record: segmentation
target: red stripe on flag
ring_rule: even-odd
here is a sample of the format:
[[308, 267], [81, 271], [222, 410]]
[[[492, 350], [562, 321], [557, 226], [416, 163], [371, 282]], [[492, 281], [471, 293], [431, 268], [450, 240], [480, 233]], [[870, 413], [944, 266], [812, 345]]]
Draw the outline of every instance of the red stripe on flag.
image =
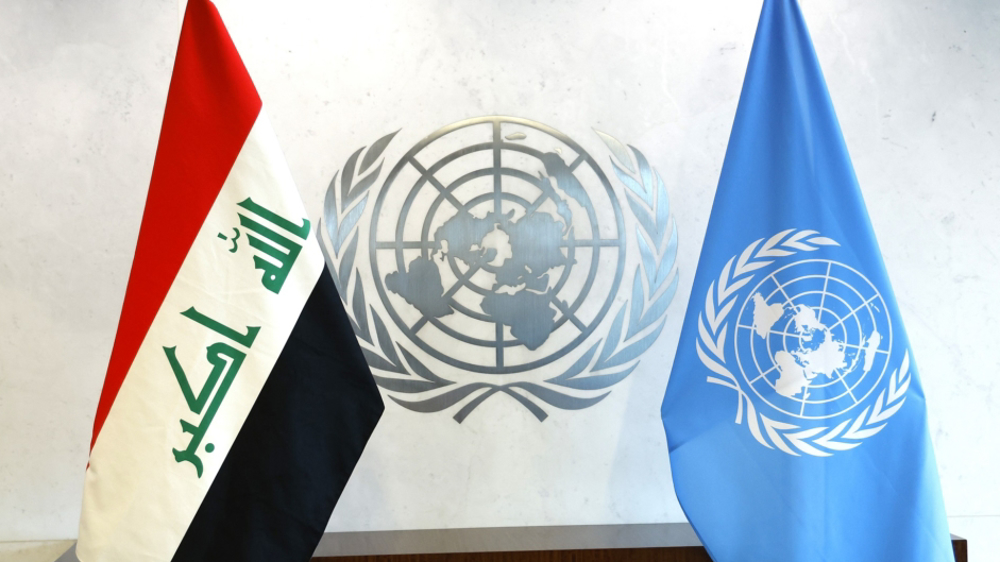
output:
[[224, 183], [261, 109], [261, 100], [214, 5], [206, 0], [191, 0], [188, 4], [183, 23], [148, 195], [117, 334], [95, 420], [91, 448], [96, 441], [110, 409], [143, 341], [195, 238]]

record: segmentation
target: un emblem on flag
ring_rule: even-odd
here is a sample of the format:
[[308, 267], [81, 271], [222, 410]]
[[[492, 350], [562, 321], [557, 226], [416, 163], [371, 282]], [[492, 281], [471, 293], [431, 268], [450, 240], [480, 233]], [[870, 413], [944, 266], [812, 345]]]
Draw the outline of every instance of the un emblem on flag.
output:
[[663, 328], [667, 308], [676, 290], [676, 232], [664, 183], [640, 151], [598, 131], [608, 169], [576, 140], [546, 125], [521, 118], [492, 116], [465, 120], [434, 131], [393, 160], [380, 186], [383, 156], [395, 133], [353, 154], [328, 189], [324, 218], [326, 251], [338, 287], [377, 382], [397, 404], [416, 412], [437, 412], [456, 406], [455, 420], [461, 422], [485, 400], [498, 395], [510, 397], [542, 421], [549, 407], [573, 411], [596, 404], [633, 371]]
[[834, 417], [862, 403], [878, 385], [888, 366], [888, 358], [892, 343], [891, 325], [881, 295], [865, 277], [853, 268], [830, 260], [800, 260], [776, 269], [762, 278], [745, 299], [738, 315], [735, 337], [736, 361], [746, 383], [762, 401], [791, 416], [807, 419], [822, 419]]
[[893, 338], [892, 323], [881, 293], [861, 272], [841, 262], [806, 257], [802, 255], [838, 243], [809, 230], [786, 230], [766, 240], [758, 240], [730, 260], [710, 288], [699, 324], [698, 356], [714, 374], [707, 380], [738, 392], [737, 424], [745, 417], [752, 435], [762, 445], [796, 455], [824, 456], [858, 446], [862, 440], [880, 431], [902, 405], [910, 381], [908, 351], [898, 367], [891, 363]]

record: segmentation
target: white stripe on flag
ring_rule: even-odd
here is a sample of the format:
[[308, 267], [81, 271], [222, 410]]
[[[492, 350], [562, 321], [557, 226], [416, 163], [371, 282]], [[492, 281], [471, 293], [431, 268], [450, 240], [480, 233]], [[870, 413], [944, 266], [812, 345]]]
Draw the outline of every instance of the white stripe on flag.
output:
[[[248, 244], [249, 229], [241, 226], [238, 212], [267, 226], [268, 222], [238, 204], [248, 198], [282, 218], [301, 225], [306, 213], [268, 120], [262, 110], [224, 185], [153, 322], [116, 399], [92, 451], [86, 481], [78, 556], [85, 562], [112, 561], [135, 562], [171, 560], [280, 353], [325, 264], [314, 237], [307, 233], [304, 241], [275, 228], [303, 247], [278, 294], [262, 285], [263, 270], [255, 269], [254, 255], [275, 262]], [[222, 342], [246, 355], [195, 452], [205, 467], [200, 478], [192, 462], [175, 460], [173, 449], [185, 450], [194, 434], [182, 432], [181, 419], [197, 426], [218, 395], [222, 376], [199, 415], [190, 410], [164, 348], [176, 347], [175, 356], [197, 396], [212, 369], [207, 359], [209, 346]], [[261, 327], [250, 347], [239, 345], [181, 313], [191, 308], [243, 334], [250, 325]], [[232, 254], [234, 227], [239, 229], [238, 250]]]

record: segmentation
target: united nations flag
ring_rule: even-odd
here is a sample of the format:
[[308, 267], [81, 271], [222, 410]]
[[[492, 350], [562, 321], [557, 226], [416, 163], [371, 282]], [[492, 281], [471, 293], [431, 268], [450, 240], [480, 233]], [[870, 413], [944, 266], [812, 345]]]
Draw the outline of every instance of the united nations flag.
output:
[[809, 36], [795, 0], [765, 1], [675, 360], [662, 409], [676, 492], [686, 514], [715, 561], [953, 561], [934, 457], [927, 433], [924, 400], [913, 358], [855, 176]]

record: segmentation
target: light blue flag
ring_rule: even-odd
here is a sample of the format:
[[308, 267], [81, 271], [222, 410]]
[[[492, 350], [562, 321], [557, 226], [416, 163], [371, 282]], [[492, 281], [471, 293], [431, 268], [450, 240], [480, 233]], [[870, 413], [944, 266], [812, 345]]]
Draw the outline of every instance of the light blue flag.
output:
[[796, 0], [765, 0], [662, 412], [676, 491], [683, 509], [714, 560], [760, 562], [932, 562], [953, 560], [937, 472], [926, 424], [925, 402], [914, 360], [832, 104]]

